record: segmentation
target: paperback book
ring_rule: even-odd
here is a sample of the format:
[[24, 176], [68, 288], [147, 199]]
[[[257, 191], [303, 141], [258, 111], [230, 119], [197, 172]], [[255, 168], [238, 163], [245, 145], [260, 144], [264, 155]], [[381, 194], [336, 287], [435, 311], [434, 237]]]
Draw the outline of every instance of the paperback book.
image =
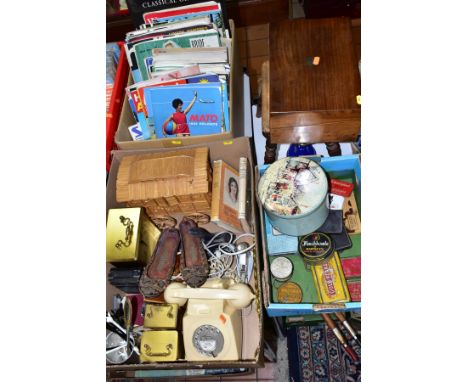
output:
[[230, 128], [229, 119], [226, 83], [203, 83], [147, 88], [143, 91], [147, 108], [149, 124], [153, 123], [156, 138], [164, 138], [174, 136], [188, 136], [207, 135], [228, 132]]

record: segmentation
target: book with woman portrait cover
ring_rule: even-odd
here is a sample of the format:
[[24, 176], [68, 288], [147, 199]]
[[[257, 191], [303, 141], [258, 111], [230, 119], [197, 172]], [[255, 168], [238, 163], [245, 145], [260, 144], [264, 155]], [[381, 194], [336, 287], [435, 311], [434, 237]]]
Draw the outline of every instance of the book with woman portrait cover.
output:
[[239, 209], [239, 172], [220, 159], [213, 162], [213, 184], [212, 193], [211, 216], [211, 221], [218, 225], [220, 227], [236, 233], [243, 232], [242, 226], [238, 217]]

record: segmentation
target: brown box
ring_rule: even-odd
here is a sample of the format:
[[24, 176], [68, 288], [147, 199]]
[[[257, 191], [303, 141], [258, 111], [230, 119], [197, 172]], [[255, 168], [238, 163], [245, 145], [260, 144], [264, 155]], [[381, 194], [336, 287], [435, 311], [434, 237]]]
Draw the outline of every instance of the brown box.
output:
[[[229, 83], [230, 117], [230, 131], [225, 133], [197, 136], [165, 138], [150, 140], [133, 141], [129, 132], [128, 127], [135, 124], [136, 122], [129, 105], [127, 96], [126, 94], [117, 130], [115, 134], [115, 142], [119, 149], [131, 150], [136, 149], [167, 148], [196, 145], [214, 141], [226, 140], [242, 136], [243, 132], [244, 112], [243, 87], [243, 70], [240, 62], [239, 47], [237, 41], [236, 33], [234, 32], [232, 38], [232, 42]], [[230, 25], [231, 31], [235, 31], [234, 23], [230, 19]], [[133, 83], [130, 75], [128, 85]]]
[[[141, 370], [166, 369], [211, 368], [231, 368], [235, 367], [250, 368], [263, 367], [263, 319], [262, 300], [260, 283], [261, 281], [259, 256], [261, 256], [260, 238], [256, 223], [259, 216], [252, 214], [256, 246], [254, 270], [250, 285], [255, 294], [255, 298], [250, 306], [243, 310], [243, 332], [242, 361], [213, 361], [204, 363], [181, 361], [170, 363], [135, 364], [113, 365], [107, 365], [107, 373], [112, 373]], [[253, 174], [253, 162], [251, 141], [247, 136], [227, 141], [210, 142], [196, 147], [208, 147], [211, 166], [214, 160], [221, 159], [237, 169], [239, 165], [239, 157], [243, 156], [248, 158], [251, 174]], [[165, 149], [151, 149], [147, 150], [118, 150], [113, 152], [114, 156], [108, 178], [106, 195], [107, 209], [125, 207], [124, 203], [117, 203], [116, 198], [116, 181], [119, 164], [125, 156], [143, 153], [152, 153], [163, 152]], [[122, 293], [107, 282], [106, 293], [106, 308], [111, 310], [113, 294]], [[213, 233], [222, 230], [213, 223], [202, 226]], [[252, 206], [256, 206], [253, 192], [250, 196]], [[250, 188], [254, 191], [253, 176], [249, 177], [251, 182]], [[175, 217], [180, 221], [183, 215], [176, 213]]]
[[146, 212], [152, 219], [156, 219], [159, 214], [170, 214], [174, 212], [201, 212], [210, 213], [211, 195], [211, 169], [208, 158], [208, 147], [202, 148], [190, 148], [175, 151], [171, 150], [158, 153], [132, 155], [124, 157], [120, 163], [116, 185], [116, 199], [120, 202], [125, 202], [129, 205], [138, 205], [146, 208]]

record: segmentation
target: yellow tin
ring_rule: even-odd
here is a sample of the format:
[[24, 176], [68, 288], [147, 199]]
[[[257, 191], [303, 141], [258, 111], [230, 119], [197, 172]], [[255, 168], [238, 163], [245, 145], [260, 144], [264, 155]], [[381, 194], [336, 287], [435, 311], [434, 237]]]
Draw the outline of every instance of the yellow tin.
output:
[[163, 362], [176, 361], [179, 356], [179, 345], [178, 332], [174, 330], [163, 331], [157, 330], [159, 331], [144, 331], [141, 337], [140, 354], [140, 362]]
[[348, 302], [350, 301], [350, 297], [345, 278], [342, 269], [338, 252], [334, 252], [333, 256], [329, 260], [311, 267], [313, 277], [319, 298], [321, 303]]
[[155, 225], [144, 212], [142, 208], [123, 208], [119, 209], [109, 209], [106, 230], [106, 262], [128, 262], [137, 261], [146, 264], [149, 260], [155, 248], [160, 235], [160, 232]]
[[176, 329], [177, 325], [178, 309], [178, 304], [146, 304], [145, 309], [144, 322], [143, 326], [146, 328], [159, 329]]

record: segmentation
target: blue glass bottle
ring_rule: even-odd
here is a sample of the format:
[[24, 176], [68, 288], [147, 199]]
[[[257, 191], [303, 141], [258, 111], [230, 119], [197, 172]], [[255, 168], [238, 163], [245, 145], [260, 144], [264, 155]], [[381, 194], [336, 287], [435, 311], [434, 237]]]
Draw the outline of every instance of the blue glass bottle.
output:
[[306, 144], [300, 143], [302, 144], [291, 144], [289, 148], [288, 147], [287, 155], [288, 157], [309, 156], [316, 155], [316, 151], [313, 146], [312, 144]]

